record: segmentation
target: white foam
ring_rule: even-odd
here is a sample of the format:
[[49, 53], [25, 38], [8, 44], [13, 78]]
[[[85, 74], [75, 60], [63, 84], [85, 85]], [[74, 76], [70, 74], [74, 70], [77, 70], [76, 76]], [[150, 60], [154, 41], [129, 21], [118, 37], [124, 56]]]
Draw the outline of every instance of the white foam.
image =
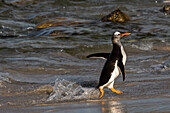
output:
[[9, 75], [9, 73], [6, 73], [0, 72], [0, 87], [7, 87], [2, 83], [6, 82], [11, 83], [11, 82], [8, 77]]
[[11, 81], [9, 79], [9, 73], [6, 73], [0, 72], [0, 80], [6, 82], [11, 83]]
[[170, 3], [170, 0], [164, 0], [163, 3]]

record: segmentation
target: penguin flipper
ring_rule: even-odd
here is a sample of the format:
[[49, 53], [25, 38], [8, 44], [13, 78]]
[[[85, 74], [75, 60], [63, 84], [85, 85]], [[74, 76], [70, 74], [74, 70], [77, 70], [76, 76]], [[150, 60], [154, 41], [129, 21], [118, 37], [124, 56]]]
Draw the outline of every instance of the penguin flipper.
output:
[[110, 54], [111, 53], [93, 53], [95, 54], [91, 54], [86, 57], [87, 58], [97, 58], [108, 59], [108, 58]]
[[118, 62], [118, 67], [120, 68], [123, 79], [124, 82], [125, 79], [125, 65], [124, 67], [123, 62]]

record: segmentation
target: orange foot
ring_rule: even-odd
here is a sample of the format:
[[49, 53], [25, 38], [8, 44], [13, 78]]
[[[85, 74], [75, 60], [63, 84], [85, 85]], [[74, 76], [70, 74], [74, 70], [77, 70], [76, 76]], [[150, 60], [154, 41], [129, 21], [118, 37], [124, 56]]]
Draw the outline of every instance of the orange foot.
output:
[[121, 91], [116, 90], [113, 88], [111, 88], [111, 92], [112, 91], [118, 94], [124, 93]]
[[100, 98], [102, 98], [104, 94], [104, 92], [102, 88], [99, 88], [99, 89], [101, 93]]

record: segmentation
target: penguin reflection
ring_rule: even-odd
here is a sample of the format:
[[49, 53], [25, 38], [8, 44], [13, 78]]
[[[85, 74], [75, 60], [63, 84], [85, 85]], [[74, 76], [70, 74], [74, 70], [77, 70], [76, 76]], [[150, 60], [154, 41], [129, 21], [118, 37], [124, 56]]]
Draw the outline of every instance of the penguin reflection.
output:
[[101, 101], [102, 108], [101, 109], [102, 113], [126, 113], [126, 111], [123, 105], [120, 103], [116, 101], [103, 101], [102, 103]]

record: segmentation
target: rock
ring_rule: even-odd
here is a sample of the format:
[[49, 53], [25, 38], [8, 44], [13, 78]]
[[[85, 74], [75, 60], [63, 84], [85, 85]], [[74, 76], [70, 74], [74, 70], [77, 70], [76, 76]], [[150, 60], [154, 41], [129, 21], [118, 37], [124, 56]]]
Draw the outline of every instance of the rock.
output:
[[113, 22], [115, 23], [118, 22], [122, 23], [129, 20], [130, 18], [130, 17], [119, 9], [116, 9], [116, 10], [105, 16], [100, 20], [104, 22], [110, 22], [108, 21]]
[[42, 28], [40, 29], [44, 28], [56, 26], [64, 26], [77, 25], [82, 24], [86, 24], [89, 22], [86, 22], [83, 20], [71, 18], [56, 18], [54, 19], [48, 20], [44, 22], [37, 25], [36, 28]]
[[[66, 35], [72, 33], [72, 34], [75, 33], [76, 29], [75, 32], [73, 29], [71, 32], [68, 28], [68, 27], [72, 27], [74, 29], [74, 28], [77, 29], [76, 27], [83, 25], [90, 24], [91, 21], [86, 20], [82, 19], [71, 18], [65, 17], [57, 17], [59, 18], [54, 18], [43, 22], [39, 24], [35, 27], [40, 32], [36, 32], [39, 34], [33, 34], [33, 36], [35, 35], [39, 37], [40, 36], [59, 36]], [[50, 27], [52, 28], [49, 28]]]
[[163, 7], [160, 11], [164, 13], [165, 15], [169, 15], [170, 13], [170, 5], [167, 5], [163, 6]]

